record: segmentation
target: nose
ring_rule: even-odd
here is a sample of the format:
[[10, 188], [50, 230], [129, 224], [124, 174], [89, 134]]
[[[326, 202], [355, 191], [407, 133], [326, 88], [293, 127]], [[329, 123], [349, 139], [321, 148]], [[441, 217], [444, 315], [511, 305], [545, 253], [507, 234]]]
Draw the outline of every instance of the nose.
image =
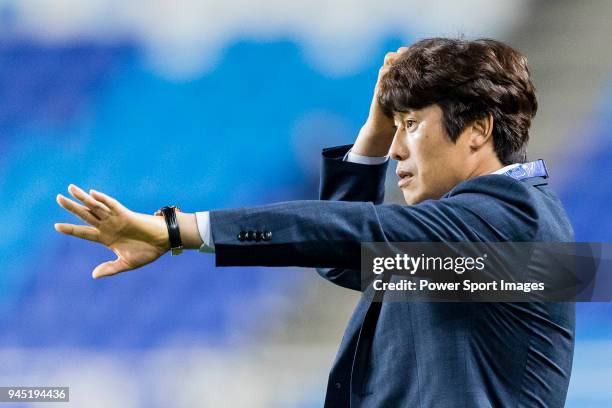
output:
[[394, 160], [399, 161], [406, 160], [409, 156], [409, 152], [405, 138], [405, 135], [401, 132], [399, 126], [394, 136], [389, 152], [390, 157]]

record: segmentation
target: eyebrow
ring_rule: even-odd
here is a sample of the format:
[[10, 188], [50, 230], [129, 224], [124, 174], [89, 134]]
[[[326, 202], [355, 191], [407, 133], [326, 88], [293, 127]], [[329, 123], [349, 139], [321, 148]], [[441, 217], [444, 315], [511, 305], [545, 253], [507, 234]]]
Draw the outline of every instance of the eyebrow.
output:
[[403, 115], [405, 115], [414, 114], [414, 110], [410, 109], [406, 111], [402, 111], [400, 112], [396, 111], [393, 115], [393, 118], [399, 117]]

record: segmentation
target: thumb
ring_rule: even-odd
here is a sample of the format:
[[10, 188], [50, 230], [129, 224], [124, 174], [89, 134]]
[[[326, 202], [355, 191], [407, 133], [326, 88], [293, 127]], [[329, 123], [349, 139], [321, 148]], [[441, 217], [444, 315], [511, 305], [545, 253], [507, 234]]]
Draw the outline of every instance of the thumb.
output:
[[131, 269], [129, 265], [120, 258], [110, 261], [105, 262], [99, 265], [93, 270], [92, 275], [93, 278], [96, 279], [117, 274]]

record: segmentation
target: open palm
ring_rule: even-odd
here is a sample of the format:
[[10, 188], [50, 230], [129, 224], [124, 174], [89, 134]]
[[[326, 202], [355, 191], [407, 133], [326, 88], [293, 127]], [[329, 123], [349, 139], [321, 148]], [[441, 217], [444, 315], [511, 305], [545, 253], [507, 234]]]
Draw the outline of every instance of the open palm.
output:
[[90, 225], [79, 225], [63, 223], [55, 223], [55, 229], [59, 232], [102, 244], [112, 250], [118, 256], [115, 260], [106, 262], [97, 266], [92, 273], [93, 278], [103, 277], [138, 268], [154, 261], [166, 252], [169, 248], [167, 231], [163, 217], [143, 214], [130, 211], [115, 199], [103, 193], [91, 190], [89, 194], [76, 186], [71, 184], [68, 188], [69, 193], [83, 204], [81, 204], [58, 193], [57, 201], [60, 206]]

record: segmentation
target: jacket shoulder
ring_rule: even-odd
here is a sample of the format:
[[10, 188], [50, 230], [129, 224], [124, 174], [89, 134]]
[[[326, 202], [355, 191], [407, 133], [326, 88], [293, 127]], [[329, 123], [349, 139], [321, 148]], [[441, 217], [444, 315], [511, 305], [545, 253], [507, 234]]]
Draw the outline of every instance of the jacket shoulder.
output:
[[533, 240], [537, 236], [542, 208], [541, 204], [536, 197], [537, 191], [530, 183], [514, 179], [503, 175], [492, 174], [474, 178], [463, 182], [454, 187], [441, 201], [451, 202], [479, 219], [485, 220], [501, 232], [506, 240], [526, 241]]
[[525, 181], [520, 181], [504, 175], [496, 174], [490, 174], [473, 178], [460, 183], [447, 193], [447, 197], [457, 196], [456, 195], [469, 193], [482, 194], [494, 199], [513, 200], [529, 200], [532, 186]]

